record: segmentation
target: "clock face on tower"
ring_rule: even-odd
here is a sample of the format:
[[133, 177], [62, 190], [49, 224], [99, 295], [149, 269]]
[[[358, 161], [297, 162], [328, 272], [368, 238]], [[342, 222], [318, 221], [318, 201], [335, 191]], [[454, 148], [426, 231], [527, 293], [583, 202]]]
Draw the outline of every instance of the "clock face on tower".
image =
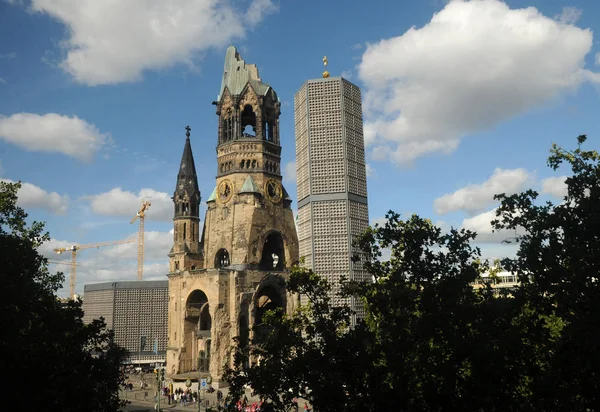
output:
[[268, 179], [265, 184], [265, 190], [264, 188], [265, 195], [271, 202], [275, 203], [279, 203], [282, 198], [282, 191], [281, 184], [277, 181], [273, 179]]
[[224, 179], [219, 183], [217, 191], [217, 196], [220, 203], [225, 203], [229, 201], [233, 194], [233, 184], [230, 180], [226, 179]]

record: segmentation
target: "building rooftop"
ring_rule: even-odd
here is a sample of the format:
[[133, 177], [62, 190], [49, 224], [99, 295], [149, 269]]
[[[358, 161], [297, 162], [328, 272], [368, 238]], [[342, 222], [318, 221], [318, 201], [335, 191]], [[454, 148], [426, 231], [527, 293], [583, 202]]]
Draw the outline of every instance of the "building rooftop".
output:
[[113, 282], [109, 282], [93, 284], [89, 284], [84, 286], [84, 293], [86, 292], [106, 290], [119, 289], [131, 289], [154, 288], [168, 288], [168, 279], [163, 281], [131, 281]]

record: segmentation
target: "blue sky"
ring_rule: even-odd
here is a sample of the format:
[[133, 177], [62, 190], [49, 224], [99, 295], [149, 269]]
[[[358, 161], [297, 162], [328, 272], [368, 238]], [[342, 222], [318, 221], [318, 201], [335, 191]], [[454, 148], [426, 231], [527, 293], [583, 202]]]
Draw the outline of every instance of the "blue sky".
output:
[[[246, 62], [258, 65], [262, 79], [276, 90], [282, 101], [281, 127], [283, 152], [284, 185], [295, 198], [293, 95], [306, 79], [320, 77], [323, 54], [328, 56], [331, 75], [342, 75], [362, 87], [368, 167], [370, 221], [380, 221], [388, 209], [425, 216], [445, 227], [465, 227], [479, 231], [484, 257], [500, 257], [514, 254], [514, 247], [499, 243], [509, 234], [490, 234], [489, 221], [494, 209], [493, 194], [535, 188], [546, 198], [561, 201], [564, 171], [553, 172], [544, 165], [552, 142], [572, 148], [578, 134], [589, 134], [588, 147], [599, 148], [600, 37], [600, 4], [594, 0], [560, 1], [435, 0], [387, 1], [208, 0], [99, 2], [95, 0], [0, 0], [0, 178], [25, 182], [20, 201], [34, 219], [45, 221], [53, 239], [42, 251], [52, 258], [51, 248], [75, 243], [93, 243], [134, 237], [138, 226], [129, 223], [143, 197], [153, 202], [146, 219], [146, 279], [164, 279], [171, 240], [171, 199], [188, 123], [192, 128], [192, 144], [204, 201], [215, 186], [217, 117], [211, 104], [219, 92], [226, 46], [235, 44]], [[136, 279], [136, 245], [80, 251], [77, 292], [88, 282]]]

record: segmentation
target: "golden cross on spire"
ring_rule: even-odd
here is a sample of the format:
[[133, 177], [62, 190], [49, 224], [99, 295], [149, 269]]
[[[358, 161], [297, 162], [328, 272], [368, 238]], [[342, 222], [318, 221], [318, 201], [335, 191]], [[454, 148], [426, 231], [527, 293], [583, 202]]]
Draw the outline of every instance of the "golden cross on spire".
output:
[[[327, 56], [324, 56], [322, 60], [325, 67], [325, 69], [328, 64], [328, 61]], [[330, 75], [328, 71], [326, 70], [322, 73], [323, 78], [328, 78]]]

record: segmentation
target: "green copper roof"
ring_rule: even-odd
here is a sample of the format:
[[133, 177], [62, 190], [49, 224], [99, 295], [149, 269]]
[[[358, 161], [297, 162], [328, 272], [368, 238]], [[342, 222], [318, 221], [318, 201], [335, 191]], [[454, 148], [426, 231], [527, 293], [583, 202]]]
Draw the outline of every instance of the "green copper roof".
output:
[[215, 187], [207, 201], [207, 203], [212, 201], [216, 201], [216, 198], [217, 188], [215, 185]]
[[259, 189], [253, 180], [250, 175], [248, 175], [239, 193], [255, 193], [260, 194], [260, 190]]
[[226, 51], [226, 55], [222, 82], [219, 94], [217, 100], [220, 100], [226, 86], [232, 95], [240, 95], [249, 82], [256, 94], [265, 96], [271, 87], [267, 84], [263, 83], [259, 75], [257, 66], [254, 64], [247, 64], [241, 57], [234, 46], [229, 46]]

